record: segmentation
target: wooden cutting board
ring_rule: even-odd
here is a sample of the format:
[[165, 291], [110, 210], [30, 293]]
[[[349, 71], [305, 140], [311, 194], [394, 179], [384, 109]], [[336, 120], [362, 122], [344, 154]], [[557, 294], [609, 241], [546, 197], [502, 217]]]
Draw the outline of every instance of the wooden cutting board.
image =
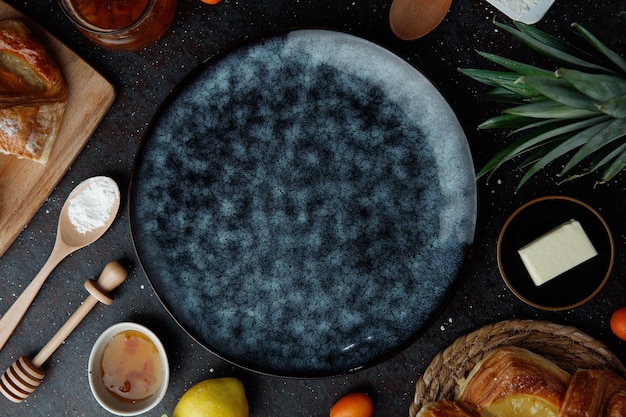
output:
[[47, 164], [43, 165], [32, 161], [19, 159], [12, 156], [0, 154], [0, 258], [39, 209], [81, 151], [111, 106], [115, 97], [114, 87], [84, 61], [54, 37], [38, 26], [17, 10], [0, 0], [0, 19], [9, 18], [20, 18], [39, 34], [44, 43], [55, 57], [64, 75], [68, 85], [68, 99], [66, 109], [59, 133]]

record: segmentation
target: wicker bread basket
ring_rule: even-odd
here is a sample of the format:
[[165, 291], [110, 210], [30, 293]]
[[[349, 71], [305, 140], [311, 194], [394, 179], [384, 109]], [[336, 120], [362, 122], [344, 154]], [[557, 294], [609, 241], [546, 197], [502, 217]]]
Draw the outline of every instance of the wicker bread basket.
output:
[[443, 351], [437, 354], [416, 383], [416, 393], [409, 410], [409, 417], [415, 417], [423, 405], [431, 401], [443, 399], [452, 399], [456, 396], [457, 381], [467, 375], [475, 365], [490, 351], [504, 346], [518, 346], [542, 355], [555, 363], [563, 369], [571, 373], [580, 368], [611, 370], [622, 376], [626, 376], [626, 369], [617, 357], [601, 342], [583, 333], [576, 328], [545, 321], [523, 320], [509, 320], [486, 326], [459, 338]]

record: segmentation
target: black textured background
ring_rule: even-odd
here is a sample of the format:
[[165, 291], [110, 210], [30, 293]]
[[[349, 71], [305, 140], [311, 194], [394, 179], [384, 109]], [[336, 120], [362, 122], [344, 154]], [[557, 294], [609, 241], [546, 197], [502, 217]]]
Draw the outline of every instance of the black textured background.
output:
[[[134, 255], [124, 201], [120, 218], [100, 242], [69, 257], [55, 270], [16, 333], [0, 354], [0, 366], [6, 367], [21, 355], [34, 355], [85, 297], [80, 284], [86, 277], [96, 278], [107, 261], [119, 258], [132, 270], [128, 279], [116, 293], [116, 302], [110, 307], [98, 306], [45, 365], [47, 379], [25, 403], [16, 406], [0, 397], [0, 416], [107, 416], [91, 396], [86, 377], [87, 358], [93, 342], [104, 329], [117, 321], [132, 320], [148, 325], [158, 333], [168, 349], [172, 374], [170, 388], [162, 404], [146, 415], [157, 416], [171, 412], [182, 393], [195, 382], [210, 377], [229, 375], [241, 377], [247, 390], [252, 416], [325, 416], [338, 396], [354, 390], [363, 390], [373, 396], [377, 416], [406, 416], [414, 393], [414, 383], [434, 355], [460, 336], [485, 324], [516, 317], [549, 320], [575, 326], [608, 344], [625, 361], [626, 344], [612, 336], [608, 323], [611, 311], [626, 303], [624, 276], [625, 210], [623, 173], [608, 185], [594, 186], [594, 178], [557, 186], [553, 176], [561, 167], [553, 167], [538, 175], [516, 195], [513, 191], [520, 176], [508, 164], [487, 184], [480, 182], [479, 219], [476, 242], [466, 274], [445, 310], [419, 340], [385, 363], [350, 375], [313, 380], [274, 378], [251, 373], [219, 360], [187, 336], [164, 311], [140, 269]], [[226, 0], [213, 7], [196, 0], [180, 0], [173, 27], [161, 41], [137, 53], [110, 53], [87, 42], [69, 23], [54, 0], [10, 0], [12, 4], [56, 35], [115, 85], [118, 95], [111, 110], [74, 164], [35, 217], [0, 260], [0, 311], [4, 311], [43, 265], [53, 245], [57, 218], [64, 199], [78, 182], [93, 175], [111, 175], [126, 192], [137, 146], [157, 108], [178, 82], [203, 61], [224, 48], [250, 37], [283, 28], [316, 26], [338, 29], [382, 44], [418, 67], [442, 92], [456, 112], [469, 138], [476, 165], [481, 166], [505, 141], [503, 132], [477, 132], [477, 123], [498, 113], [500, 108], [477, 97], [484, 87], [459, 75], [457, 67], [483, 67], [489, 65], [475, 54], [476, 48], [556, 68], [556, 64], [533, 53], [492, 25], [493, 18], [509, 21], [482, 0], [455, 0], [445, 20], [436, 30], [421, 40], [405, 42], [393, 37], [387, 21], [390, 1], [269, 0], [265, 1]], [[587, 304], [574, 310], [554, 313], [539, 311], [520, 302], [505, 286], [498, 272], [495, 257], [498, 232], [509, 214], [523, 202], [547, 194], [565, 194], [582, 199], [599, 210], [613, 229], [617, 254], [615, 270], [604, 290]], [[558, 0], [538, 26], [554, 34], [567, 33], [570, 23], [579, 22], [624, 55], [624, 20], [617, 15], [626, 5], [624, 1], [596, 2]]]

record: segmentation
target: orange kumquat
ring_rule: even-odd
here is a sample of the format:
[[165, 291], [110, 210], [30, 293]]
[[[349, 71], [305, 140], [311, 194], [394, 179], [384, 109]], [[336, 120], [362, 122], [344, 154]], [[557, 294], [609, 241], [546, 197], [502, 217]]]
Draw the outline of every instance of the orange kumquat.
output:
[[622, 340], [626, 340], [626, 306], [617, 309], [612, 315], [610, 321], [610, 325], [611, 329], [616, 336]]
[[348, 394], [337, 401], [332, 407], [330, 411], [330, 417], [371, 417], [373, 413], [373, 404], [371, 399], [367, 394], [355, 392], [355, 393]]

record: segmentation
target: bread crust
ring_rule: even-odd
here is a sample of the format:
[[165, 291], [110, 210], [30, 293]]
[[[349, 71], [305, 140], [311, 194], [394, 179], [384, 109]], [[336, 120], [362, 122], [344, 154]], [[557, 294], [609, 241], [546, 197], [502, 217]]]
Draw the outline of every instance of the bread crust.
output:
[[416, 417], [480, 417], [480, 413], [477, 407], [473, 404], [461, 401], [440, 400], [426, 404], [421, 408]]
[[605, 413], [605, 417], [622, 417], [626, 416], [626, 383], [620, 386], [621, 387], [611, 394], [607, 406]]
[[579, 369], [571, 375], [567, 372], [545, 357], [519, 347], [509, 346], [493, 350], [485, 355], [472, 369], [466, 377], [458, 381], [457, 396], [452, 400], [443, 399], [425, 404], [419, 411], [416, 417], [492, 417], [492, 412], [501, 413], [492, 409], [499, 401], [507, 397], [514, 402], [521, 398], [531, 397], [535, 401], [545, 404], [548, 408], [541, 413], [553, 410], [553, 416], [564, 417], [626, 417], [626, 379], [609, 370], [590, 369], [586, 370]]
[[0, 152], [43, 163], [47, 162], [53, 145], [58, 133], [65, 110], [68, 91], [67, 84], [59, 67], [45, 47], [25, 23], [17, 19], [0, 19]]
[[559, 417], [621, 417], [626, 416], [626, 381], [622, 378], [612, 372], [604, 370], [578, 370], [573, 374], [570, 382], [559, 413]]
[[538, 397], [558, 408], [566, 391], [570, 377], [568, 373], [549, 360], [525, 349], [514, 347], [506, 347], [494, 351], [489, 354], [475, 366], [466, 379], [462, 381], [458, 398], [459, 400], [471, 402], [481, 409], [506, 396], [524, 394]]

